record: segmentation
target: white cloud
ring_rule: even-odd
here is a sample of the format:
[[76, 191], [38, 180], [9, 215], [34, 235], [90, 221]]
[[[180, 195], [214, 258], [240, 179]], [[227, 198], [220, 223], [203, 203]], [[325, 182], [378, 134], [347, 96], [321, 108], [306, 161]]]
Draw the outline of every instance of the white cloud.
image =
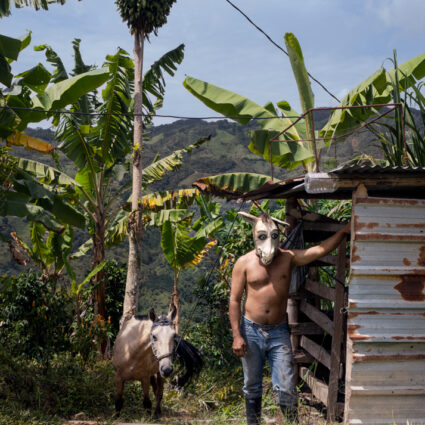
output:
[[[382, 24], [389, 29], [394, 29], [401, 30], [407, 34], [411, 35], [415, 34], [424, 37], [425, 21], [425, 2], [422, 0], [367, 0], [366, 5], [366, 10], [379, 20], [379, 23]], [[425, 44], [425, 38], [423, 38], [423, 44]]]

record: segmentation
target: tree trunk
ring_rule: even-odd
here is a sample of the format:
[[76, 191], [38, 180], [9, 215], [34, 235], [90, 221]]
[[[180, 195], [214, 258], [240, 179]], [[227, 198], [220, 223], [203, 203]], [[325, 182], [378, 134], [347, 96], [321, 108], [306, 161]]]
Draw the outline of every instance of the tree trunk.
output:
[[176, 307], [176, 317], [174, 322], [175, 324], [176, 333], [180, 335], [180, 308], [179, 293], [178, 284], [180, 272], [176, 270], [174, 270], [174, 284], [172, 298], [171, 300], [170, 307], [174, 304]]
[[[95, 315], [100, 315], [103, 320], [106, 316], [105, 291], [105, 274], [102, 268], [95, 276], [93, 282], [96, 288], [94, 292], [94, 311]], [[105, 258], [105, 252], [104, 241], [105, 237], [104, 224], [103, 222], [100, 224], [96, 223], [95, 228], [95, 233], [93, 236], [93, 251], [94, 257], [93, 264], [93, 268], [97, 267]]]
[[134, 36], [135, 79], [134, 96], [134, 124], [132, 182], [132, 211], [130, 215], [128, 228], [129, 242], [129, 248], [128, 267], [124, 300], [123, 311], [123, 315], [121, 319], [121, 324], [137, 312], [138, 302], [138, 288], [141, 276], [141, 253], [142, 251], [141, 242], [143, 227], [141, 204], [140, 203], [142, 192], [142, 149], [143, 123], [142, 110], [143, 60], [144, 38], [144, 32], [136, 32]]
[[[93, 283], [95, 287], [94, 296], [94, 308], [95, 318], [99, 316], [101, 319], [105, 320], [106, 316], [106, 302], [105, 279], [105, 273], [103, 268], [95, 275]], [[105, 260], [105, 247], [104, 243], [105, 239], [105, 226], [103, 217], [100, 217], [98, 223], [95, 224], [95, 232], [93, 236], [93, 252], [94, 254], [93, 269]], [[107, 342], [106, 338], [96, 339], [103, 357], [106, 350]]]

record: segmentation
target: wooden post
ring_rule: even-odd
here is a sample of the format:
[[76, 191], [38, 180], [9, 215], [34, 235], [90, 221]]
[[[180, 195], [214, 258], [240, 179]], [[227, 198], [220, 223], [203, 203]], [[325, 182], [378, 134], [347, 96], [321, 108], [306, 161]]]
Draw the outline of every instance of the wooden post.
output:
[[[294, 298], [289, 298], [287, 304], [287, 309], [288, 325], [293, 325], [298, 323], [299, 311], [299, 303], [298, 299]], [[286, 211], [285, 220], [290, 226], [288, 232], [294, 229], [296, 223], [296, 219], [288, 212], [292, 210], [297, 211], [298, 203], [297, 198], [289, 198], [286, 202]], [[293, 334], [291, 332], [291, 342], [293, 353], [294, 354], [299, 347], [300, 337], [299, 335]], [[298, 363], [294, 360], [294, 375], [295, 385], [297, 385], [299, 377], [299, 367]]]
[[344, 237], [339, 246], [338, 251], [336, 271], [335, 296], [334, 311], [334, 317], [333, 321], [334, 325], [333, 335], [331, 349], [330, 371], [327, 410], [328, 420], [333, 421], [335, 420], [337, 414], [337, 403], [341, 362], [341, 348], [343, 336], [343, 311], [345, 299], [345, 290], [344, 286], [341, 282], [345, 282], [346, 248], [346, 237]]

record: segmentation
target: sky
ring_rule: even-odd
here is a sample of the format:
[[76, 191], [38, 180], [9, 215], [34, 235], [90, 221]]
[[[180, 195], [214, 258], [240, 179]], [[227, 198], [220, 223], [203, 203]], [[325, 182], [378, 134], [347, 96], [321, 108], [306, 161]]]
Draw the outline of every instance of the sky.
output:
[[[348, 91], [384, 65], [389, 70], [392, 66], [390, 59], [396, 49], [399, 64], [425, 52], [425, 0], [231, 0], [278, 44], [284, 48], [283, 36], [287, 32], [293, 32], [300, 43], [308, 71], [337, 97], [342, 98]], [[145, 69], [165, 53], [181, 44], [185, 44], [185, 57], [175, 76], [166, 80], [167, 85], [165, 99], [161, 114], [194, 117], [217, 116], [218, 114], [206, 107], [182, 86], [186, 74], [235, 92], [263, 105], [269, 101], [276, 102], [287, 100], [295, 110], [300, 112], [298, 93], [288, 57], [271, 43], [225, 0], [177, 0], [172, 9], [166, 25], [160, 29], [157, 37], [152, 35], [145, 49]], [[17, 38], [28, 30], [32, 30], [32, 45], [22, 52], [12, 71], [16, 73], [27, 69], [39, 62], [46, 63], [43, 52], [33, 52], [33, 45], [48, 44], [60, 55], [68, 69], [72, 69], [73, 60], [72, 39], [81, 38], [81, 50], [85, 63], [101, 66], [106, 55], [115, 53], [119, 46], [132, 54], [133, 40], [126, 25], [121, 19], [113, 0], [67, 0], [65, 5], [51, 5], [48, 11], [36, 11], [30, 7], [19, 9], [13, 8], [11, 16], [0, 20], [0, 33]], [[313, 81], [312, 86], [315, 97], [315, 106], [334, 106], [337, 102]], [[167, 124], [171, 119], [155, 118], [155, 124]]]

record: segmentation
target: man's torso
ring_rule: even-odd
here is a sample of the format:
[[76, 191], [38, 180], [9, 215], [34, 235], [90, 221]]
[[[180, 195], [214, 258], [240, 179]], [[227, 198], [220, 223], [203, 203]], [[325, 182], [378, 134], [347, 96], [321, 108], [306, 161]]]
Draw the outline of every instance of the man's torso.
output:
[[245, 286], [246, 297], [244, 305], [244, 315], [250, 320], [262, 324], [271, 325], [280, 323], [286, 321], [286, 310], [291, 274], [291, 254], [287, 251], [280, 250], [279, 254], [275, 257], [270, 265], [265, 266], [260, 262], [254, 250], [247, 254], [246, 253], [245, 266], [246, 288]]

